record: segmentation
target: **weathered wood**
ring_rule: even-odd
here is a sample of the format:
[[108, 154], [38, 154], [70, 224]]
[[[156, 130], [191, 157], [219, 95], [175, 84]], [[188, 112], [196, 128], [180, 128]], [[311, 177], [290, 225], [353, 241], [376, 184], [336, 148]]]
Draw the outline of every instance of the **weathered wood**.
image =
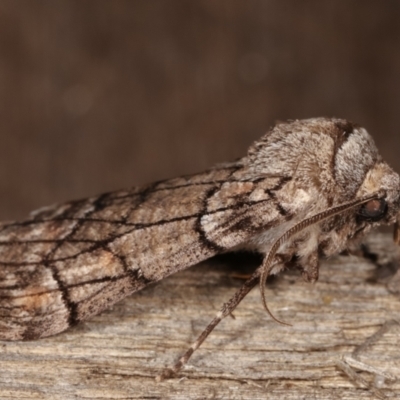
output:
[[[216, 311], [241, 284], [240, 274], [249, 271], [228, 260], [210, 261], [173, 276], [126, 299], [109, 311], [63, 334], [36, 342], [1, 342], [0, 399], [253, 399], [257, 398], [280, 399], [371, 399], [380, 397], [399, 398], [400, 382], [389, 380], [390, 376], [400, 377], [400, 326], [396, 322], [400, 309], [400, 299], [393, 284], [388, 285], [399, 255], [388, 235], [375, 234], [368, 239], [369, 252], [378, 254], [377, 262], [353, 256], [341, 256], [322, 263], [319, 282], [314, 285], [304, 283], [296, 272], [288, 272], [268, 283], [267, 292], [270, 309], [280, 318], [293, 324], [288, 327], [277, 324], [263, 311], [258, 290], [253, 290], [235, 312], [235, 318], [225, 319], [193, 357], [179, 378], [156, 384], [154, 377], [179, 357], [214, 315]], [[384, 380], [376, 377], [374, 372], [360, 372], [354, 359], [388, 377]], [[363, 387], [353, 381], [354, 377], [363, 379], [371, 388]], [[352, 380], [342, 370], [347, 368], [354, 374]], [[380, 392], [374, 392], [374, 384], [381, 385]], [[241, 257], [240, 264], [248, 263], [249, 259]], [[358, 353], [351, 354], [364, 343]]]

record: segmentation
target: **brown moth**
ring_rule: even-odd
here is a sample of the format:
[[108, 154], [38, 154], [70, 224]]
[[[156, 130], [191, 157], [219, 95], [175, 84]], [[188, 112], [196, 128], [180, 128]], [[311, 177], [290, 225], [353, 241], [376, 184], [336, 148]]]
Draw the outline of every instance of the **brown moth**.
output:
[[219, 253], [240, 249], [254, 250], [264, 255], [263, 263], [228, 302], [179, 361], [160, 378], [171, 376], [179, 371], [218, 323], [230, 314], [251, 289], [259, 283], [263, 304], [268, 312], [264, 291], [267, 275], [279, 273], [286, 265], [298, 265], [306, 281], [316, 281], [318, 277], [318, 259], [341, 252], [376, 225], [395, 223], [400, 205], [400, 178], [382, 159], [370, 135], [362, 127], [340, 119], [315, 118], [278, 124], [250, 147], [247, 155], [238, 161], [217, 166], [202, 173], [154, 183], [145, 187], [103, 194], [99, 196], [44, 208], [32, 213], [31, 218], [22, 222], [8, 222], [0, 224], [0, 340], [32, 340], [56, 334], [102, 311], [131, 293]]

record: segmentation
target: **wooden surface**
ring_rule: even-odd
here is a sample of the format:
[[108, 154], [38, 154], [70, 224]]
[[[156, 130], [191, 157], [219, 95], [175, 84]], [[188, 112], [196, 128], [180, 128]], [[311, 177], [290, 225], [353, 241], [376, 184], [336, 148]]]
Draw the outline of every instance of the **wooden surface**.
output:
[[[319, 282], [314, 285], [303, 283], [297, 272], [287, 272], [267, 284], [268, 304], [277, 317], [291, 323], [290, 327], [277, 324], [263, 311], [258, 290], [253, 290], [234, 313], [235, 319], [228, 318], [222, 322], [190, 361], [177, 379], [156, 383], [154, 377], [179, 357], [224, 303], [242, 283], [240, 275], [251, 272], [252, 257], [239, 256], [210, 261], [173, 276], [126, 299], [107, 312], [58, 336], [34, 342], [1, 342], [0, 399], [271, 399], [354, 399], [399, 398], [400, 392], [400, 350], [398, 344], [400, 337], [400, 325], [395, 321], [400, 312], [400, 298], [397, 292], [397, 275], [393, 276], [397, 263], [398, 254], [389, 236], [375, 234], [369, 238], [369, 258], [342, 256], [323, 262]], [[370, 261], [378, 254], [376, 262]]]

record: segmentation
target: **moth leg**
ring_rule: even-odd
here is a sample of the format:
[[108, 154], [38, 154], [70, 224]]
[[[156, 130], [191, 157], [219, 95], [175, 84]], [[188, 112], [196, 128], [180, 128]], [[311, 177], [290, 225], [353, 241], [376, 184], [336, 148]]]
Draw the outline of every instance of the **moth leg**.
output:
[[319, 276], [319, 260], [318, 253], [319, 252], [315, 251], [306, 256], [302, 256], [301, 258], [298, 256], [293, 257], [290, 261], [286, 261], [285, 265], [289, 270], [294, 268], [300, 271], [304, 281], [308, 283], [314, 283], [318, 280]]
[[319, 260], [318, 253], [319, 252], [315, 251], [310, 253], [307, 257], [302, 258], [300, 262], [300, 266], [302, 270], [302, 275], [303, 279], [307, 282], [314, 283], [318, 280], [319, 274]]
[[225, 303], [212, 321], [210, 322], [197, 339], [176, 363], [171, 367], [167, 369], [160, 375], [156, 377], [156, 381], [160, 382], [162, 380], [174, 377], [188, 361], [192, 355], [201, 345], [217, 325], [225, 318], [230, 315], [245, 296], [258, 284], [260, 276], [260, 269], [257, 269], [253, 274], [230, 299], [229, 301]]

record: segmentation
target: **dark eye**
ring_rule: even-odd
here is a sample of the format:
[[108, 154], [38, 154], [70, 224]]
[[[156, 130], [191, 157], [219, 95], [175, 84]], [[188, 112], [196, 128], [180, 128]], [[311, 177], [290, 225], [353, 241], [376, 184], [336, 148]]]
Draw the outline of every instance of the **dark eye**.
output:
[[378, 221], [386, 215], [387, 211], [387, 202], [383, 199], [375, 199], [371, 200], [362, 206], [358, 212], [358, 217], [365, 221], [372, 221], [370, 222]]

